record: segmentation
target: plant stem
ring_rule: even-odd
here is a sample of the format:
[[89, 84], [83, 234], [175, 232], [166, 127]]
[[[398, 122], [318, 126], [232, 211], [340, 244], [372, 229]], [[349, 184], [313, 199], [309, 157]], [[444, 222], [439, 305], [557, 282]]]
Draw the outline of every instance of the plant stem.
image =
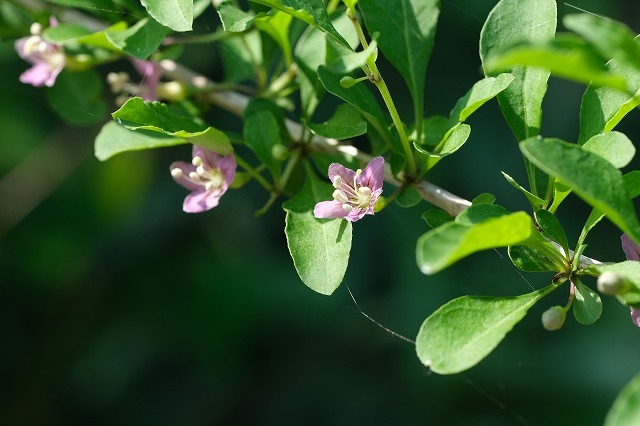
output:
[[237, 164], [239, 165], [251, 176], [259, 183], [268, 191], [273, 191], [273, 186], [267, 182], [265, 178], [259, 173], [243, 159], [236, 155], [235, 158]]

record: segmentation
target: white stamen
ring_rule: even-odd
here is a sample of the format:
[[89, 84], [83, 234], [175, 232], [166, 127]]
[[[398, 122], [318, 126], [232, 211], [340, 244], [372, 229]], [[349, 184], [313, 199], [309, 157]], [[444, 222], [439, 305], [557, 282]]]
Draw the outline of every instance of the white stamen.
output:
[[206, 172], [203, 166], [202, 165], [198, 165], [196, 169], [197, 174], [200, 176], [204, 177], [206, 174]]
[[192, 160], [192, 164], [195, 166], [201, 166], [203, 165], [203, 161], [201, 157], [199, 156], [194, 156]]
[[182, 169], [178, 168], [175, 168], [171, 170], [171, 174], [174, 178], [178, 178], [182, 176], [183, 174], [183, 173]]
[[349, 204], [345, 204], [347, 203], [343, 204], [342, 203], [342, 207], [346, 212], [350, 212], [353, 211], [354, 207]]
[[38, 35], [42, 33], [43, 28], [41, 24], [37, 22], [35, 22], [31, 25], [30, 29], [30, 33], [34, 35]]
[[348, 198], [344, 191], [340, 190], [341, 189], [336, 189], [333, 193], [333, 198], [340, 203], [342, 203], [343, 204], [348, 202]]
[[211, 191], [218, 188], [214, 183], [210, 181], [205, 184], [205, 188], [207, 191]]
[[372, 191], [369, 187], [363, 186], [358, 189], [359, 192], [366, 197], [368, 197], [371, 195]]
[[39, 47], [41, 43], [41, 37], [39, 36], [31, 36], [25, 40], [24, 46], [24, 50], [25, 54], [31, 54], [39, 50]]
[[189, 178], [195, 181], [199, 181], [200, 180], [200, 176], [195, 172], [190, 172], [189, 174]]

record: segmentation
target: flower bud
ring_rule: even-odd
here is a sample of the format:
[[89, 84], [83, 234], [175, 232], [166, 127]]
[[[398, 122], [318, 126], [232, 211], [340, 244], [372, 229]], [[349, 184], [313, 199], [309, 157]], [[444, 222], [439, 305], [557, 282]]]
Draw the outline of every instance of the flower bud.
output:
[[341, 78], [340, 83], [341, 86], [345, 88], [349, 88], [353, 86], [359, 82], [359, 80], [357, 80], [349, 76], [344, 76], [346, 77]]
[[273, 158], [279, 161], [283, 161], [287, 159], [290, 153], [288, 149], [285, 145], [281, 144], [277, 144], [272, 147], [271, 151]]
[[156, 94], [158, 98], [167, 100], [172, 101], [179, 101], [183, 100], [188, 96], [188, 92], [186, 87], [181, 83], [177, 81], [170, 81], [172, 82], [159, 83], [156, 89]]
[[387, 203], [387, 202], [386, 198], [382, 196], [378, 196], [378, 197], [375, 202], [373, 208], [375, 213], [379, 212], [380, 211], [386, 207]]
[[598, 277], [597, 282], [597, 287], [599, 292], [606, 295], [614, 295], [619, 293], [623, 289], [624, 285], [624, 280], [618, 275], [613, 272], [609, 271], [605, 271]]
[[561, 329], [565, 321], [566, 313], [563, 307], [559, 306], [555, 306], [550, 308], [542, 314], [542, 323], [544, 328], [549, 331], [555, 331]]

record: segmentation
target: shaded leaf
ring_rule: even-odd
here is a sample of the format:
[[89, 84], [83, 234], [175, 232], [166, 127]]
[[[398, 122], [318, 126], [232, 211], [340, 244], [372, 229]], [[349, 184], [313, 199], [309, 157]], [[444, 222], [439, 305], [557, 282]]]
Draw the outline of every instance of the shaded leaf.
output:
[[219, 4], [216, 8], [222, 24], [224, 31], [231, 32], [243, 32], [248, 30], [251, 26], [255, 17], [253, 13], [244, 11], [236, 6], [231, 2], [226, 1]]
[[520, 270], [526, 272], [556, 272], [558, 269], [554, 262], [550, 258], [540, 251], [534, 248], [525, 246], [510, 246], [508, 249], [508, 255], [514, 266], [515, 266]]
[[341, 283], [347, 268], [352, 239], [352, 224], [346, 220], [332, 219], [316, 219], [313, 214], [313, 208], [317, 202], [330, 199], [334, 188], [330, 185], [321, 182], [314, 178], [309, 177], [303, 188], [293, 197], [285, 202], [282, 206], [286, 213], [285, 226], [285, 232], [287, 239], [287, 244], [297, 272], [303, 283], [316, 292], [326, 295], [331, 295]]
[[560, 245], [564, 250], [566, 256], [569, 256], [569, 250], [567, 236], [562, 226], [555, 215], [546, 210], [536, 210], [534, 214], [536, 221], [546, 236]]
[[520, 185], [509, 175], [503, 172], [501, 172], [509, 184], [514, 188], [521, 192], [528, 200], [534, 209], [539, 209], [543, 206], [545, 202], [544, 200], [528, 191]]
[[308, 126], [314, 133], [325, 137], [340, 140], [346, 139], [365, 134], [367, 130], [367, 124], [362, 118], [361, 114], [355, 108], [348, 104], [341, 104], [337, 109], [330, 119], [320, 124], [309, 123]]
[[431, 228], [436, 228], [448, 222], [450, 222], [454, 219], [448, 213], [443, 210], [437, 208], [433, 208], [424, 212], [421, 217]]
[[276, 118], [269, 110], [263, 109], [246, 116], [245, 117], [243, 133], [246, 144], [256, 155], [260, 161], [268, 167], [276, 181], [280, 173], [280, 162], [272, 155], [273, 147], [282, 143], [280, 135], [280, 129]]
[[575, 288], [575, 297], [573, 303], [573, 312], [576, 319], [580, 324], [586, 325], [590, 325], [596, 322], [600, 318], [602, 311], [602, 303], [598, 294], [577, 280], [574, 282]]
[[92, 69], [87, 71], [77, 72], [73, 72], [65, 70], [57, 77], [56, 83], [53, 87], [47, 88], [47, 99], [53, 110], [68, 122], [78, 125], [88, 125], [103, 121], [107, 115], [107, 106], [101, 97], [103, 86], [102, 79], [96, 71]]
[[537, 166], [547, 173], [560, 179], [583, 199], [595, 208], [606, 214], [611, 221], [636, 241], [640, 241], [640, 226], [628, 194], [621, 173], [605, 159], [593, 153], [583, 150], [580, 146], [567, 143], [557, 139], [530, 138], [520, 143], [520, 148], [524, 155]]
[[604, 426], [635, 426], [640, 424], [640, 374], [637, 374], [622, 390], [617, 397], [607, 415]]
[[168, 33], [168, 29], [152, 19], [144, 18], [131, 27], [123, 30], [111, 29], [107, 30], [106, 35], [107, 39], [114, 45], [123, 51], [139, 59], [143, 60], [147, 58], [156, 51]]

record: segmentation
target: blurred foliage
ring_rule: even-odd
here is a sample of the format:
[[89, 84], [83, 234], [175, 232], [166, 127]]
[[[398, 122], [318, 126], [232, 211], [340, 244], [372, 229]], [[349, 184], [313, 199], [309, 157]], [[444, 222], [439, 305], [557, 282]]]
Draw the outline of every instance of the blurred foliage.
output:
[[[420, 364], [411, 345], [387, 333], [359, 314], [344, 285], [330, 298], [319, 296], [300, 283], [287, 252], [280, 208], [257, 220], [252, 213], [265, 202], [260, 191], [229, 192], [216, 210], [198, 216], [181, 213], [183, 189], [174, 184], [167, 169], [171, 161], [189, 158], [189, 146], [124, 154], [102, 164], [93, 157], [91, 144], [100, 127], [69, 128], [47, 109], [44, 91], [17, 82], [24, 68], [9, 39], [0, 44], [2, 73], [0, 113], [0, 364], [0, 424], [48, 425], [362, 424], [415, 424], [528, 425], [601, 424], [615, 396], [637, 371], [640, 360], [640, 340], [624, 306], [606, 298], [603, 319], [588, 329], [569, 319], [561, 332], [547, 333], [540, 324], [540, 314], [555, 303], [564, 303], [560, 294], [534, 308], [491, 356], [467, 373], [445, 377], [429, 373]], [[394, 207], [355, 225], [351, 262], [345, 281], [362, 307], [374, 319], [412, 339], [424, 318], [447, 300], [465, 294], [524, 294], [531, 288], [509, 264], [504, 251], [481, 253], [462, 261], [461, 267], [426, 278], [415, 266], [415, 237], [427, 228], [420, 217], [425, 205], [405, 211]], [[495, 103], [473, 115], [474, 134], [448, 167], [436, 169], [433, 180], [469, 200], [490, 188], [502, 204], [514, 210], [527, 207], [527, 201], [509, 186], [497, 169], [524, 181], [524, 169], [517, 146]], [[477, 43], [481, 25], [494, 1], [444, 0], [427, 86], [426, 113], [447, 114], [457, 98], [480, 77]], [[543, 135], [576, 141], [580, 98], [586, 87], [553, 79], [544, 106]], [[590, 235], [590, 255], [602, 260], [623, 260], [615, 228], [607, 223]], [[635, 1], [575, 1], [577, 7], [623, 20], [640, 14]], [[589, 210], [578, 200], [557, 212], [565, 224], [576, 223], [568, 238], [574, 242]], [[221, 73], [202, 47], [187, 51], [186, 62], [213, 76]], [[640, 141], [637, 113], [632, 113], [621, 127], [633, 141]], [[543, 274], [530, 284], [538, 289], [551, 278]], [[561, 15], [575, 11], [564, 3], [559, 5]], [[487, 151], [500, 153], [477, 162]], [[394, 93], [404, 91], [398, 76]], [[383, 66], [384, 75], [398, 75]]]

